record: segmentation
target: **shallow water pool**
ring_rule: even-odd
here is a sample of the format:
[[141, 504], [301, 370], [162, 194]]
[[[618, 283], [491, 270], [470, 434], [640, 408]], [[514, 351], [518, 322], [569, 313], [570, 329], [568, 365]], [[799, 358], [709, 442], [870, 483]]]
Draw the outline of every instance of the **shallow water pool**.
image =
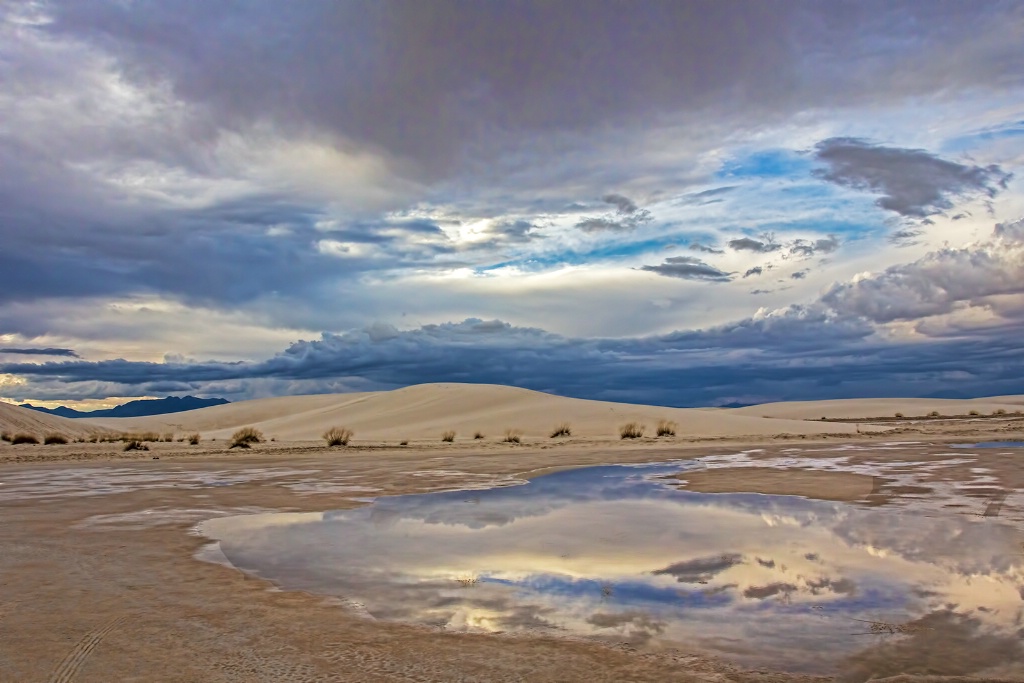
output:
[[208, 520], [199, 531], [218, 542], [204, 553], [283, 587], [339, 597], [368, 616], [460, 631], [542, 633], [714, 653], [746, 666], [842, 674], [853, 680], [927, 667], [932, 673], [1024, 672], [1019, 632], [1024, 615], [1024, 532], [997, 519], [928, 513], [762, 494], [701, 494], [680, 489], [675, 475], [703, 466], [693, 461], [633, 466], [592, 467], [543, 475], [521, 486], [380, 498], [364, 508], [316, 513], [257, 514]]

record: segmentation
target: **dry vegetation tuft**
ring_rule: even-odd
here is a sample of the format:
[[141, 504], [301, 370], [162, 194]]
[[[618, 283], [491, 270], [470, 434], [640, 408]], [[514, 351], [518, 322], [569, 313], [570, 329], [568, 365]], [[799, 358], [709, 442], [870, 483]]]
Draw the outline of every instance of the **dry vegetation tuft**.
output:
[[343, 446], [347, 446], [354, 433], [351, 429], [341, 427], [333, 427], [324, 432], [322, 437], [326, 442], [328, 447]]
[[504, 435], [503, 441], [507, 443], [521, 443], [521, 436], [522, 434], [520, 430], [510, 428], [505, 430]]
[[668, 436], [675, 436], [676, 434], [677, 424], [673, 421], [665, 420], [663, 419], [658, 422], [656, 430], [657, 437]]
[[0, 441], [11, 442], [12, 438], [11, 434], [5, 430], [0, 433]]
[[550, 434], [550, 438], [554, 438], [562, 436], [571, 436], [572, 432], [571, 429], [571, 425], [567, 422], [563, 422], [556, 426]]
[[621, 439], [630, 439], [643, 437], [646, 426], [637, 422], [630, 422], [620, 427], [619, 431]]
[[259, 430], [253, 427], [243, 427], [235, 432], [232, 436], [230, 448], [250, 448], [252, 443], [261, 443], [265, 439], [263, 433]]
[[17, 433], [11, 438], [11, 442], [13, 445], [24, 444], [39, 444], [39, 441], [37, 437], [33, 435], [25, 433]]
[[195, 433], [188, 435], [187, 439], [190, 445], [198, 445], [201, 439], [201, 435], [198, 433]]
[[68, 443], [68, 439], [64, 436], [59, 434], [47, 434], [44, 438], [44, 445], [63, 445]]
[[147, 451], [150, 449], [146, 444], [139, 440], [130, 440], [125, 443], [123, 450], [127, 452], [136, 450], [143, 451]]
[[474, 440], [480, 440], [485, 438], [484, 434], [482, 432], [478, 431], [474, 433]]
[[454, 441], [456, 434], [456, 432], [452, 430], [450, 430], [443, 432], [441, 441], [450, 443]]

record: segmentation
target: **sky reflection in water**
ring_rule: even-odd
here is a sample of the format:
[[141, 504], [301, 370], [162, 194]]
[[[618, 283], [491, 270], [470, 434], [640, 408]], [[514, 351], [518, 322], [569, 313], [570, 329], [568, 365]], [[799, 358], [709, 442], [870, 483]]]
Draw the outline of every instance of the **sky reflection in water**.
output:
[[[1024, 533], [997, 520], [954, 515], [931, 516], [909, 509], [874, 508], [788, 496], [695, 493], [678, 489], [675, 480], [662, 478], [697, 465], [685, 462], [639, 466], [602, 466], [548, 474], [522, 486], [383, 498], [362, 509], [309, 513], [262, 514], [210, 520], [201, 526], [233, 565], [284, 587], [344, 597], [376, 618], [430, 624], [454, 630], [543, 632], [712, 651], [745, 665], [839, 673], [852, 680], [913, 670], [937, 673], [1024, 672], [1015, 662], [1024, 660], [1019, 637], [1024, 610]], [[871, 622], [910, 624], [910, 635], [871, 635]]]

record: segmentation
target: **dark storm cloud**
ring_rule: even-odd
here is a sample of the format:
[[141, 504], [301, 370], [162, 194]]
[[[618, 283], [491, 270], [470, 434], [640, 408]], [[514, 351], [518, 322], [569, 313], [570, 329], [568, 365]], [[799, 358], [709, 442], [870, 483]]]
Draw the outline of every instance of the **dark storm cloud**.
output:
[[696, 251], [705, 253], [716, 254], [723, 254], [724, 251], [701, 243], [693, 242], [688, 245], [689, 250]]
[[[447, 166], [459, 141], [484, 141], [500, 131], [588, 128], [596, 124], [687, 108], [696, 111], [727, 100], [732, 111], [748, 108], [735, 94], [760, 110], [826, 101], [836, 105], [869, 97], [908, 96], [955, 84], [995, 88], [1021, 79], [1012, 58], [1020, 12], [1004, 3], [910, 2], [819, 3], [649, 2], [640, 10], [620, 3], [603, 1], [588, 3], [584, 22], [577, 4], [533, 1], [476, 3], [453, 0], [425, 4], [404, 2], [340, 3], [323, 0], [298, 3], [255, 2], [236, 8], [198, 1], [125, 5], [95, 0], [51, 3], [57, 19], [48, 31], [98, 42], [131, 65], [127, 77], [170, 82], [179, 96], [204, 105], [224, 121], [264, 118], [297, 126], [299, 119], [399, 154], [430, 161], [435, 172]], [[915, 80], [902, 79], [893, 62], [915, 68]], [[843, 70], [832, 68], [863, 53], [888, 58], [846, 63]], [[895, 40], [912, 28], [915, 41]], [[809, 64], [802, 51], [824, 56]], [[985, 34], [984, 45], [970, 39]]]
[[33, 355], [52, 356], [81, 358], [74, 350], [66, 348], [54, 348], [50, 347], [44, 348], [0, 348], [0, 353], [26, 355]]
[[683, 279], [722, 282], [732, 280], [732, 274], [724, 272], [706, 263], [695, 257], [683, 256], [666, 258], [663, 264], [654, 266], [648, 265], [643, 266], [641, 270], [656, 273], [663, 276]]
[[616, 194], [608, 194], [601, 199], [606, 203], [614, 205], [617, 209], [615, 214], [598, 217], [585, 218], [577, 223], [576, 227], [586, 232], [598, 232], [602, 231], [625, 232], [634, 230], [638, 227], [651, 221], [652, 217], [649, 211], [641, 208], [632, 200], [622, 195]]
[[806, 257], [810, 257], [819, 254], [826, 254], [834, 252], [839, 248], [840, 244], [839, 240], [835, 237], [830, 235], [826, 238], [811, 241], [800, 239], [794, 241], [789, 250], [790, 254]]
[[758, 276], [763, 273], [763, 267], [754, 267], [749, 269], [744, 273], [743, 277], [745, 278], [756, 275]]
[[664, 568], [650, 572], [655, 575], [672, 575], [680, 582], [687, 583], [695, 583], [708, 581], [721, 572], [743, 563], [743, 557], [738, 554], [727, 554], [719, 556], [702, 558], [675, 563]]
[[940, 158], [924, 150], [878, 146], [857, 138], [832, 138], [816, 144], [815, 158], [828, 166], [815, 172], [819, 177], [839, 185], [881, 194], [878, 206], [904, 216], [921, 218], [953, 208], [955, 198], [981, 194], [992, 197], [1005, 188], [1011, 175], [995, 165], [984, 167], [962, 164]]
[[149, 363], [120, 360], [94, 362], [0, 363], [0, 372], [25, 377], [28, 385], [12, 387], [12, 398], [33, 397], [33, 386], [55, 390], [57, 382], [64, 397], [80, 394], [117, 396], [138, 395], [148, 383], [179, 382], [202, 392], [243, 398], [266, 383], [278, 393], [314, 393], [338, 386], [337, 381], [380, 389], [436, 381], [506, 384], [584, 398], [670, 405], [710, 405], [739, 396], [758, 396], [763, 400], [852, 396], [925, 395], [955, 387], [968, 396], [1023, 393], [1024, 362], [1017, 341], [1024, 332], [1024, 314], [995, 330], [901, 344], [872, 338], [873, 328], [859, 317], [842, 318], [825, 308], [792, 308], [771, 316], [748, 319], [715, 328], [650, 337], [619, 339], [568, 338], [531, 328], [518, 328], [499, 321], [470, 320], [403, 331], [382, 326], [295, 343], [283, 352], [262, 362]]
[[767, 238], [763, 241], [745, 237], [728, 241], [728, 246], [732, 249], [738, 251], [749, 251], [757, 253], [769, 253], [780, 250], [783, 246]]
[[626, 214], [632, 214], [640, 210], [635, 202], [626, 196], [618, 194], [609, 194], [602, 197], [602, 201], [616, 206], [619, 213]]

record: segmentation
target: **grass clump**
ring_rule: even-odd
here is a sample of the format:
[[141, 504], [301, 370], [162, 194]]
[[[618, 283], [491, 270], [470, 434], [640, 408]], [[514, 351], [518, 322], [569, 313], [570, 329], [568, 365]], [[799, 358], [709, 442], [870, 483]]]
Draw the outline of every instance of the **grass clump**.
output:
[[252, 443], [261, 443], [264, 439], [262, 432], [254, 427], [243, 427], [235, 432], [232, 436], [230, 448], [250, 448]]
[[667, 436], [675, 436], [676, 434], [677, 425], [675, 422], [663, 419], [658, 421], [656, 432], [658, 437]]
[[353, 431], [349, 429], [340, 427], [333, 427], [324, 432], [322, 437], [326, 442], [328, 447], [343, 446], [347, 446], [353, 435]]
[[8, 431], [0, 432], [0, 441], [2, 441], [10, 443], [12, 440], [12, 436]]
[[474, 434], [474, 440], [481, 440], [485, 438], [484, 434], [480, 431], [476, 431]]
[[979, 411], [975, 410], [972, 410], [968, 412], [969, 416], [978, 416], [980, 415]]
[[402, 446], [408, 446], [409, 442], [408, 440], [402, 440], [399, 445]]
[[521, 443], [521, 433], [519, 429], [505, 429], [504, 437], [503, 441], [506, 443], [514, 443], [518, 444]]
[[68, 439], [62, 435], [58, 434], [49, 434], [44, 437], [44, 445], [63, 445], [68, 443]]
[[127, 452], [128, 451], [148, 451], [149, 447], [145, 443], [140, 440], [128, 440], [125, 444], [123, 450]]
[[993, 415], [1004, 415], [1006, 414], [1006, 410], [1004, 409], [998, 409], [993, 412]]
[[572, 432], [570, 423], [564, 422], [556, 426], [550, 434], [550, 438], [555, 438], [563, 436], [571, 436]]
[[441, 436], [443, 442], [450, 443], [454, 441], [456, 434], [455, 430], [450, 430], [443, 432], [442, 437]]
[[190, 445], [198, 445], [201, 439], [201, 435], [198, 433], [192, 433], [186, 437]]
[[932, 411], [928, 413], [928, 417], [935, 418], [939, 417], [940, 413], [937, 411], [932, 410], [934, 411]]
[[641, 438], [644, 434], [646, 428], [643, 424], [636, 422], [630, 422], [620, 427], [619, 431], [621, 439], [628, 439]]
[[13, 445], [26, 444], [39, 444], [39, 441], [37, 437], [33, 435], [25, 433], [18, 433], [12, 436], [10, 441]]
[[165, 442], [170, 443], [174, 442], [174, 434], [172, 433], [166, 433], [161, 436], [161, 441]]
[[895, 415], [896, 418], [903, 418], [904, 416], [904, 414], [900, 412], [896, 412]]

